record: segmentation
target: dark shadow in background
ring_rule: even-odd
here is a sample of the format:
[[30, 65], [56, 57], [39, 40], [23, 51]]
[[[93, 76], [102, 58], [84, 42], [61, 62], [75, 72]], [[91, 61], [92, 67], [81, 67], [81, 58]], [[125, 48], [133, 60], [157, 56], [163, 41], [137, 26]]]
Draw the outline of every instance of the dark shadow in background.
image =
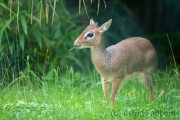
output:
[[[156, 49], [158, 54], [159, 62], [159, 68], [163, 68], [172, 63], [173, 63], [173, 59], [170, 47], [168, 40], [167, 35], [168, 34], [172, 47], [175, 58], [177, 63], [180, 64], [180, 46], [179, 48], [180, 40], [180, 23], [179, 25], [180, 17], [180, 0], [112, 0], [114, 1], [109, 0], [105, 0], [107, 8], [105, 9], [103, 0], [100, 1], [100, 8], [98, 16], [97, 13], [98, 2], [94, 1], [91, 5], [90, 0], [86, 0], [86, 5], [90, 18], [92, 18], [96, 21], [98, 21], [100, 25], [109, 20], [109, 19], [113, 19], [112, 25], [109, 30], [106, 34], [105, 40], [107, 46], [114, 44], [126, 38], [136, 36], [141, 36], [147, 38], [152, 42]], [[66, 4], [68, 8], [76, 7], [80, 5], [77, 1], [75, 2], [67, 2]], [[86, 25], [90, 23], [86, 15], [80, 18], [76, 18], [86, 21]], [[83, 2], [82, 5], [81, 12], [85, 12]], [[78, 23], [81, 24], [82, 26], [82, 23]]]

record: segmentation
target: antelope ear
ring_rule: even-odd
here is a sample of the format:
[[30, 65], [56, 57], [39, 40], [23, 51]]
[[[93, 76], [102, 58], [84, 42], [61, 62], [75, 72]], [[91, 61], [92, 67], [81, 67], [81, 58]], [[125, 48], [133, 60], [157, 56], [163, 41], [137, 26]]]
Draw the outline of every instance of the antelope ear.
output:
[[94, 24], [96, 23], [92, 20], [94, 19], [90, 19], [90, 24]]
[[100, 33], [101, 34], [102, 34], [107, 30], [108, 30], [111, 24], [112, 20], [111, 18], [110, 20], [99, 27], [98, 30]]

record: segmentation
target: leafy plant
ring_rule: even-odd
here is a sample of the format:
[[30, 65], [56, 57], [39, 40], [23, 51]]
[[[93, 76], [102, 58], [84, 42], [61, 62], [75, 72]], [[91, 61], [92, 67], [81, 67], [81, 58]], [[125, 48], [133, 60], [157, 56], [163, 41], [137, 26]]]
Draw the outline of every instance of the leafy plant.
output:
[[[0, 22], [1, 29], [0, 30], [0, 42], [1, 64], [0, 62], [1, 70], [1, 80], [2, 84], [11, 82], [16, 76], [17, 78], [22, 70], [24, 74], [28, 74], [27, 69], [29, 63], [29, 69], [33, 70], [35, 74], [43, 76], [49, 73], [52, 69], [48, 68], [54, 68], [60, 65], [62, 65], [61, 67], [71, 64], [78, 64], [79, 68], [83, 68], [83, 64], [75, 57], [73, 52], [68, 52], [72, 45], [74, 40], [77, 36], [81, 27], [74, 24], [81, 21], [77, 19], [77, 18], [84, 14], [79, 14], [73, 9], [67, 9], [65, 5], [65, 1], [63, 0], [57, 1], [59, 0], [30, 0], [32, 1], [16, 0], [17, 1], [10, 0], [8, 1], [4, 0], [0, 2], [1, 15]], [[26, 61], [28, 56], [28, 62]]]

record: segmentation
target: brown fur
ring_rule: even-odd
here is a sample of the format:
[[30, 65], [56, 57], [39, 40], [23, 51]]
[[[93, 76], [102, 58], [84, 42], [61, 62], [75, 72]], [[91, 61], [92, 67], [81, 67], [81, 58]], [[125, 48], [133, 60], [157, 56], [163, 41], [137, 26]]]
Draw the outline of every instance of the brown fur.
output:
[[[151, 44], [147, 39], [140, 37], [132, 37], [124, 40], [118, 43], [107, 48], [105, 48], [104, 42], [101, 35], [104, 32], [108, 29], [111, 23], [111, 20], [110, 20], [99, 27], [95, 24], [93, 20], [91, 18], [90, 24], [82, 33], [76, 40], [74, 43], [75, 46], [82, 46], [80, 47], [84, 48], [88, 47], [91, 48], [91, 59], [96, 69], [100, 75], [101, 77], [102, 85], [104, 93], [104, 98], [106, 98], [108, 93], [109, 83], [104, 80], [110, 80], [112, 83], [111, 102], [111, 106], [113, 106], [115, 97], [115, 95], [119, 87], [119, 85], [126, 76], [131, 75], [135, 73], [138, 73], [142, 78], [141, 83], [142, 83], [147, 87], [149, 96], [148, 95], [149, 100], [152, 100], [153, 95], [152, 94], [152, 83], [151, 85], [152, 73], [156, 70], [157, 64], [157, 57], [156, 52], [152, 45]], [[95, 34], [94, 38], [93, 38], [89, 40], [84, 40], [84, 37], [87, 32], [91, 32]]]

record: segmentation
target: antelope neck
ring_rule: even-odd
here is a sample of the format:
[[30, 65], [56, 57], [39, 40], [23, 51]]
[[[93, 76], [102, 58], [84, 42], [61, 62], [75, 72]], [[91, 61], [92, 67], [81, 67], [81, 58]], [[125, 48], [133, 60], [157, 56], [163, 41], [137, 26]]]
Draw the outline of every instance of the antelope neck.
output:
[[108, 52], [105, 47], [104, 41], [102, 39], [99, 44], [94, 46], [91, 50], [91, 59], [96, 69], [107, 69], [109, 65], [108, 65], [110, 61], [111, 56]]

